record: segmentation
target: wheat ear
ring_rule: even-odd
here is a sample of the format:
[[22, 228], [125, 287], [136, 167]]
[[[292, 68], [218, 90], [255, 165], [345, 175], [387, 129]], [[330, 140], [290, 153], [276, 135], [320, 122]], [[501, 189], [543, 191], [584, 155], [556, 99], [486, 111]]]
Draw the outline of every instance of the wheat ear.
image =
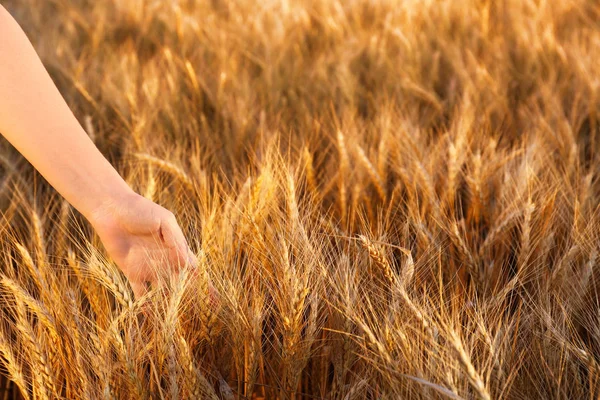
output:
[[188, 190], [193, 191], [194, 189], [194, 185], [192, 181], [186, 173], [179, 167], [172, 163], [146, 153], [134, 153], [135, 157], [141, 160], [156, 166], [172, 175], [178, 179]]

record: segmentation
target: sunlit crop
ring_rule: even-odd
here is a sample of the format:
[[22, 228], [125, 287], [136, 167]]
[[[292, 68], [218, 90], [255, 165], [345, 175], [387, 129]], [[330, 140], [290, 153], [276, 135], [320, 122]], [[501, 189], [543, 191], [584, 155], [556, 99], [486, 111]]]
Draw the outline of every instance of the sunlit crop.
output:
[[[6, 143], [0, 153], [0, 260], [0, 353], [13, 386], [27, 399], [445, 399], [592, 399], [600, 396], [600, 299], [598, 295], [600, 227], [600, 4], [593, 0], [270, 0], [266, 1], [182, 0], [0, 0], [25, 29], [49, 72], [90, 137], [136, 191], [175, 212], [198, 259], [198, 272], [184, 271], [137, 300], [87, 223]], [[209, 281], [219, 293], [219, 301], [210, 301]]]

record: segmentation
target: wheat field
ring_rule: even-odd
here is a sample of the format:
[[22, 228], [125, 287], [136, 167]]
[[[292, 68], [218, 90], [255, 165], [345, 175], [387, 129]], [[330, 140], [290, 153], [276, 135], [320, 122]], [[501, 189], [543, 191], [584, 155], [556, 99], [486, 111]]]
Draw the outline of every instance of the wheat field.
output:
[[[487, 399], [594, 399], [600, 397], [600, 212], [600, 2], [593, 0], [211, 0], [0, 0], [26, 31], [56, 84], [91, 138], [135, 190], [175, 213], [198, 260], [199, 272], [182, 271], [137, 300], [86, 221], [63, 200], [18, 153], [3, 140], [0, 153], [0, 351], [5, 376], [23, 399]], [[218, 291], [218, 302], [209, 295], [209, 284]]]

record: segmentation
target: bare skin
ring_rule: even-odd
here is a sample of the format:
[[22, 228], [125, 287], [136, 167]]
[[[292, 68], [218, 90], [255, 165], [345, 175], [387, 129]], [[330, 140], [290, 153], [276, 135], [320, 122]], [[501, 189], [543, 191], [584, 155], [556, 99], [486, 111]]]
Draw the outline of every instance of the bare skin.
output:
[[157, 278], [156, 269], [151, 268], [151, 259], [162, 259], [162, 271], [170, 273], [178, 270], [187, 263], [193, 263], [194, 259], [179, 225], [171, 212], [134, 192], [99, 151], [78, 122], [51, 79], [23, 30], [7, 11], [0, 4], [0, 132], [44, 177], [65, 199], [87, 218], [96, 231], [109, 254], [127, 277], [137, 297], [145, 293], [146, 282], [155, 283]]

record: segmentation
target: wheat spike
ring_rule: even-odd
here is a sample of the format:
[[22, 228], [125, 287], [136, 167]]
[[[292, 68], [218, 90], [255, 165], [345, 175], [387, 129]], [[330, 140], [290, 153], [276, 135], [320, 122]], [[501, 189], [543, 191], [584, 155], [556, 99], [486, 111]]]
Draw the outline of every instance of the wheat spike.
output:
[[358, 155], [359, 160], [366, 170], [371, 180], [374, 185], [379, 196], [382, 201], [386, 201], [386, 193], [384, 184], [383, 180], [375, 168], [369, 160], [361, 146], [358, 143], [356, 146], [356, 151]]
[[5, 362], [3, 364], [8, 371], [10, 380], [16, 384], [20, 391], [20, 395], [26, 400], [30, 399], [27, 382], [21, 366], [12, 349], [12, 344], [6, 338], [6, 337], [3, 331], [0, 335], [0, 351]]
[[49, 363], [45, 352], [37, 336], [34, 332], [32, 327], [28, 319], [25, 304], [19, 298], [15, 298], [17, 314], [16, 319], [16, 327], [21, 334], [21, 338], [26, 344], [32, 355], [32, 363], [33, 373], [35, 377], [35, 384], [33, 388], [35, 393], [44, 399], [49, 399], [53, 397], [55, 392], [54, 381], [52, 377], [52, 369]]
[[118, 276], [101, 260], [93, 254], [92, 254], [88, 261], [88, 267], [91, 272], [98, 277], [101, 283], [107, 287], [119, 302], [122, 305], [129, 308], [133, 308], [133, 298], [129, 290]]
[[379, 251], [371, 241], [367, 237], [363, 235], [358, 236], [360, 242], [363, 246], [367, 250], [369, 255], [374, 262], [379, 268], [384, 277], [389, 285], [392, 286], [395, 284], [396, 278], [395, 274], [391, 266], [385, 257]]
[[179, 167], [172, 163], [146, 153], [135, 153], [135, 157], [152, 165], [154, 165], [177, 178], [179, 182], [183, 184], [185, 188], [191, 191], [194, 191], [194, 184], [187, 174]]
[[18, 283], [11, 279], [6, 277], [0, 277], [0, 284], [9, 290], [14, 297], [24, 304], [37, 316], [40, 321], [48, 330], [54, 340], [59, 341], [59, 334], [53, 317], [44, 306], [44, 305], [27, 293]]
[[491, 398], [487, 388], [482, 379], [473, 365], [470, 357], [465, 350], [463, 346], [462, 341], [455, 331], [451, 329], [450, 334], [450, 342], [457, 354], [460, 362], [464, 369], [468, 377], [469, 381], [477, 393], [480, 399], [485, 400], [490, 400]]

